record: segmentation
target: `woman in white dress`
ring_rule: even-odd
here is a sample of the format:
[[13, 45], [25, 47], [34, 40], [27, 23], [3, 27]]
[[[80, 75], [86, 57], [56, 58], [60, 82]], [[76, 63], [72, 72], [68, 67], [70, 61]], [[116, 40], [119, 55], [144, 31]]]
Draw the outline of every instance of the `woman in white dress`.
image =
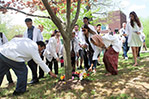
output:
[[137, 60], [137, 56], [140, 45], [141, 47], [143, 42], [142, 39], [143, 31], [143, 27], [137, 15], [133, 10], [129, 15], [130, 19], [130, 22], [127, 23], [126, 29], [126, 33], [128, 36], [128, 46], [131, 47], [133, 56], [134, 58], [134, 62], [135, 62], [133, 66], [137, 66], [138, 65]]

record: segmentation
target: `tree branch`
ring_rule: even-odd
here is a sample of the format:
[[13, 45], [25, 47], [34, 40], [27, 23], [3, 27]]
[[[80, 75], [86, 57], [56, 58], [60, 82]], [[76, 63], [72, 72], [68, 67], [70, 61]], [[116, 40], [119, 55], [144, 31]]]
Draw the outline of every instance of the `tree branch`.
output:
[[71, 24], [71, 25], [72, 30], [79, 16], [80, 10], [81, 0], [78, 0], [77, 7], [77, 11], [74, 19]]
[[71, 0], [67, 0], [67, 11], [66, 15], [67, 21], [67, 28], [70, 28], [70, 14], [71, 10], [70, 12], [71, 6]]
[[46, 18], [50, 19], [50, 17], [49, 16], [45, 16], [35, 15], [21, 11], [15, 8], [10, 7], [6, 7], [0, 6], [0, 9], [4, 9], [13, 10], [18, 12], [29, 16], [42, 18]]
[[48, 5], [48, 0], [42, 0], [43, 3], [48, 12], [51, 17], [51, 19], [53, 22], [57, 27], [60, 31], [63, 37], [63, 39], [66, 39], [67, 35], [66, 35], [62, 25], [61, 22], [61, 21], [56, 15], [53, 11], [49, 4]]

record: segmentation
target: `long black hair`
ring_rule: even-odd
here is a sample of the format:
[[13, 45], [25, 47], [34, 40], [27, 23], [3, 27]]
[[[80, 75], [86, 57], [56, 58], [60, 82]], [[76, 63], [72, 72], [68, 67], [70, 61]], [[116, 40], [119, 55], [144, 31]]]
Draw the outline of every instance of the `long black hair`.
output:
[[96, 34], [93, 30], [92, 31], [86, 23], [83, 27], [83, 28], [88, 29], [88, 31], [92, 34]]
[[141, 26], [141, 24], [139, 19], [137, 15], [133, 10], [129, 15], [129, 16], [132, 15], [134, 16], [134, 20], [131, 19], [130, 22], [132, 27], [134, 28], [134, 23], [135, 21], [140, 28]]

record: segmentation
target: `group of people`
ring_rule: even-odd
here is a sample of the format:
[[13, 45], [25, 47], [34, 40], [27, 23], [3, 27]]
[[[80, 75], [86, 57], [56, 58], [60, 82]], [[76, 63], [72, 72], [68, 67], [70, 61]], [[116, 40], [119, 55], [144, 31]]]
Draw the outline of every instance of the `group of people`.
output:
[[[9, 69], [11, 68], [15, 73], [17, 77], [17, 83], [15, 91], [14, 90], [13, 95], [18, 95], [23, 93], [26, 91], [27, 81], [27, 75], [28, 71], [25, 62], [27, 62], [27, 64], [30, 68], [32, 72], [32, 81], [28, 84], [34, 84], [40, 81], [39, 79], [44, 77], [44, 72], [48, 73], [53, 77], [57, 77], [58, 73], [59, 63], [63, 58], [63, 50], [64, 50], [62, 42], [60, 38], [61, 35], [59, 30], [55, 30], [51, 36], [46, 42], [46, 45], [43, 41], [43, 37], [41, 32], [44, 30], [42, 25], [38, 28], [34, 27], [32, 23], [32, 19], [26, 17], [25, 21], [27, 28], [22, 38], [15, 37], [9, 42], [3, 33], [1, 33], [1, 39], [0, 44], [3, 46], [0, 46], [0, 86], [1, 84], [5, 73], [9, 83], [13, 83]], [[84, 67], [86, 71], [96, 72], [96, 65], [99, 64], [97, 60], [100, 60], [100, 55], [101, 51], [104, 51], [104, 55], [103, 60], [105, 67], [107, 71], [106, 76], [113, 75], [118, 75], [118, 59], [119, 53], [123, 44], [124, 55], [125, 59], [128, 59], [127, 52], [129, 47], [131, 47], [135, 62], [133, 66], [138, 66], [137, 59], [138, 48], [142, 45], [144, 36], [142, 30], [143, 32], [143, 27], [137, 16], [135, 12], [130, 12], [130, 20], [127, 24], [123, 24], [123, 29], [120, 30], [122, 35], [124, 39], [120, 38], [119, 36], [115, 34], [110, 32], [105, 34], [101, 36], [101, 24], [97, 24], [96, 28], [89, 23], [89, 18], [84, 16], [83, 20], [84, 24], [79, 30], [79, 25], [75, 24], [72, 34], [71, 43], [70, 41], [71, 54], [72, 72], [75, 72], [77, 64], [77, 69], [83, 69], [83, 60], [84, 62]], [[39, 78], [37, 75], [37, 65], [39, 65]], [[52, 72], [53, 63], [54, 65], [54, 69], [55, 73]], [[44, 56], [46, 60], [45, 64]]]

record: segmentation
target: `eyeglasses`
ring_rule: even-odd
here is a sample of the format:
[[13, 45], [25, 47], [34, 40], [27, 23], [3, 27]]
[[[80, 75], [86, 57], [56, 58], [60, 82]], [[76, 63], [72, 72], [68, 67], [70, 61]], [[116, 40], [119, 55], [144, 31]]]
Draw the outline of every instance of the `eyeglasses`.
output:
[[85, 32], [87, 30], [82, 30], [82, 32]]

